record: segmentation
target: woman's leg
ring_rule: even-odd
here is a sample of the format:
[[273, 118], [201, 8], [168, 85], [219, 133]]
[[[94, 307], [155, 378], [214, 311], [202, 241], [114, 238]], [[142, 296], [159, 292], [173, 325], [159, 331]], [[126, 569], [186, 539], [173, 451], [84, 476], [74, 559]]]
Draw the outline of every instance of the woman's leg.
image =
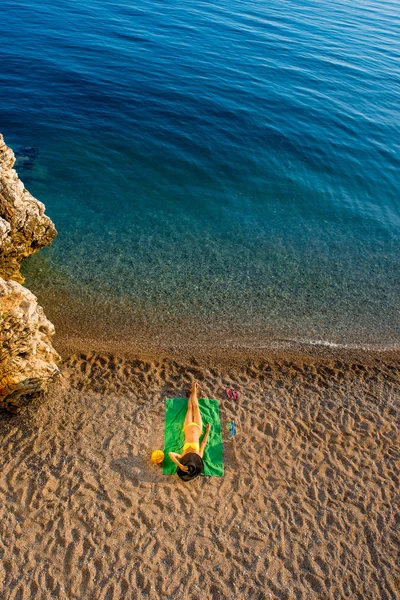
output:
[[192, 413], [192, 417], [193, 421], [199, 425], [202, 431], [202, 419], [199, 407], [198, 400], [198, 394], [197, 396], [198, 388], [198, 384], [196, 381], [193, 385], [191, 392], [190, 401], [191, 399]]
[[187, 412], [185, 418], [183, 427], [185, 428], [187, 424], [191, 423], [193, 420], [193, 415], [192, 406], [191, 397], [189, 397], [188, 402], [188, 407]]

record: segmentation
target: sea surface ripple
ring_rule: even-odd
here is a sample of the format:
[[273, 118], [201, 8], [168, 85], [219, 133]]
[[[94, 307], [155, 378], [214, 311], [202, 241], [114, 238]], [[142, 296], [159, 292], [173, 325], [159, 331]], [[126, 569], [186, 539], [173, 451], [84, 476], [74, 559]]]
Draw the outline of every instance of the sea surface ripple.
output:
[[362, 3], [280, 0], [243, 2], [238, 0], [205, 1], [139, 0], [135, 3], [64, 0], [3, 0], [0, 54], [0, 130], [17, 154], [16, 169], [29, 190], [44, 203], [60, 234], [51, 247], [28, 260], [24, 269], [27, 281], [62, 334], [135, 339], [135, 335], [182, 336], [234, 345], [241, 340], [259, 346], [281, 338], [327, 344], [396, 346], [400, 343], [399, 278], [400, 234], [400, 10], [397, 2], [366, 0]]

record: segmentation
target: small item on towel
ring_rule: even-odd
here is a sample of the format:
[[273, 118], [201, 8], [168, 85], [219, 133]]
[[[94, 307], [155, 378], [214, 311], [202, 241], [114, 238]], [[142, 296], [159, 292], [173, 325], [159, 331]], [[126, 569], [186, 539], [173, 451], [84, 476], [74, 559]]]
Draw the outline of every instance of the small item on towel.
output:
[[[204, 465], [204, 470], [202, 475], [223, 476], [224, 472], [222, 450], [223, 450], [220, 418], [218, 401], [214, 399], [209, 399], [199, 398], [199, 405], [204, 427], [208, 422], [211, 427], [207, 444], [205, 448], [203, 457]], [[165, 457], [162, 466], [163, 474], [176, 474], [178, 469], [168, 455], [170, 451], [181, 453], [185, 442], [185, 436], [183, 430], [183, 425], [187, 410], [188, 402], [188, 398], [168, 398], [166, 401], [166, 406], [164, 436], [164, 451]]]

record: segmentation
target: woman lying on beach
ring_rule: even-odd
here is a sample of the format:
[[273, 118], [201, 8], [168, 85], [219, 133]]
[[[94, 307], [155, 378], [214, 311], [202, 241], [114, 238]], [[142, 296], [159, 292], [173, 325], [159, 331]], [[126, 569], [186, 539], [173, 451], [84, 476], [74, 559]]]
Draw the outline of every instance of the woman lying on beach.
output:
[[173, 452], [169, 452], [169, 456], [173, 462], [177, 465], [177, 474], [183, 481], [188, 481], [200, 475], [204, 469], [203, 456], [205, 447], [207, 443], [210, 429], [210, 424], [206, 425], [204, 438], [201, 443], [199, 442], [203, 428], [201, 415], [198, 402], [198, 382], [193, 383], [188, 401], [188, 407], [184, 423], [183, 429], [185, 436], [185, 440], [182, 453]]

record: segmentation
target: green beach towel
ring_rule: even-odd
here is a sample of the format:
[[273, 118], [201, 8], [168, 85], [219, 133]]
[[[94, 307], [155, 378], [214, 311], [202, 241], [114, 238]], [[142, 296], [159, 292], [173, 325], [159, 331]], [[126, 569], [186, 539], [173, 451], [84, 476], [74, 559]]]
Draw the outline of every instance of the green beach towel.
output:
[[[199, 405], [203, 422], [203, 430], [200, 443], [205, 432], [205, 426], [208, 422], [211, 427], [208, 441], [204, 453], [203, 459], [205, 467], [202, 475], [219, 476], [223, 476], [224, 472], [222, 458], [222, 440], [218, 401], [214, 399], [206, 399], [200, 398]], [[162, 466], [163, 474], [175, 474], [177, 469], [176, 465], [172, 462], [168, 455], [168, 452], [181, 452], [184, 444], [184, 440], [183, 425], [187, 410], [188, 404], [188, 399], [184, 398], [168, 398], [166, 401], [166, 410], [164, 436], [164, 449], [165, 457]]]

